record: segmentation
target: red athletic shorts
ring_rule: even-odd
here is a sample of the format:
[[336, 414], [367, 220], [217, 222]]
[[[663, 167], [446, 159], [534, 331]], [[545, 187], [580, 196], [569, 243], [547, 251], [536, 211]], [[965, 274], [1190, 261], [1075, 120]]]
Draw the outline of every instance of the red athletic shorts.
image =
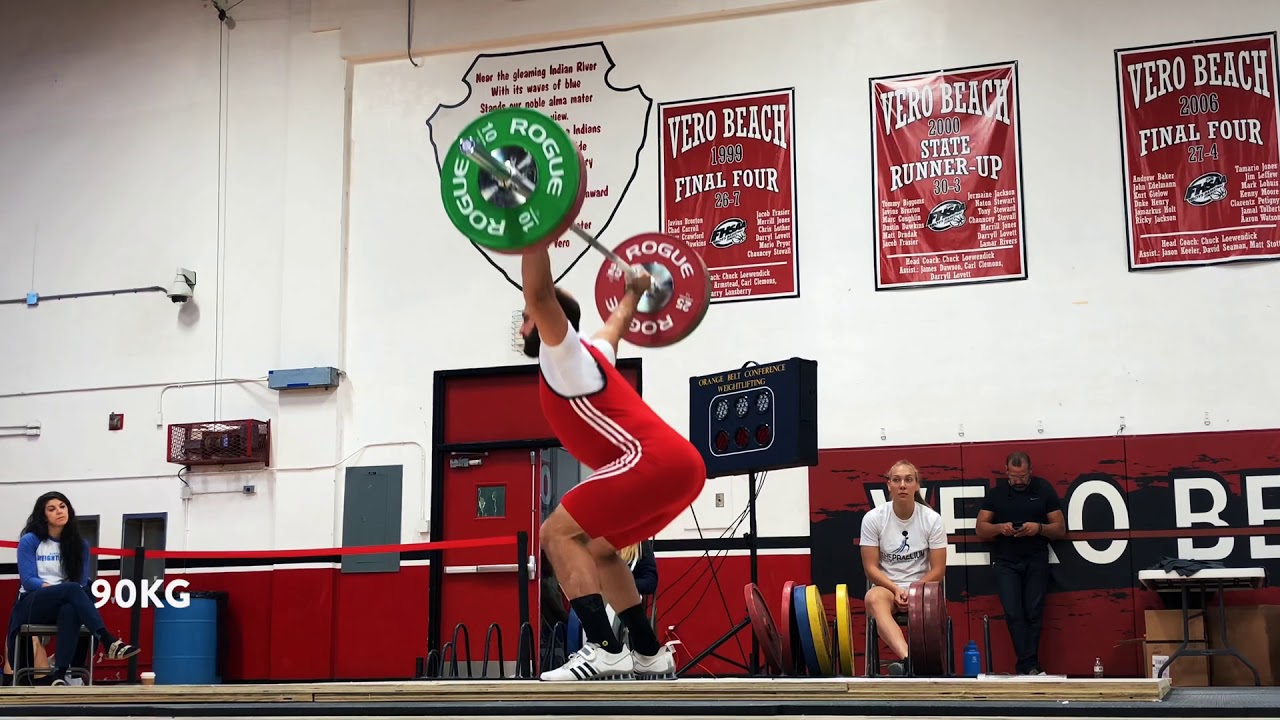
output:
[[602, 538], [618, 549], [652, 538], [665, 528], [700, 495], [706, 480], [706, 469], [700, 454], [686, 439], [676, 437], [669, 440], [646, 442], [639, 453], [627, 454], [600, 468], [563, 496], [561, 505], [591, 539]]

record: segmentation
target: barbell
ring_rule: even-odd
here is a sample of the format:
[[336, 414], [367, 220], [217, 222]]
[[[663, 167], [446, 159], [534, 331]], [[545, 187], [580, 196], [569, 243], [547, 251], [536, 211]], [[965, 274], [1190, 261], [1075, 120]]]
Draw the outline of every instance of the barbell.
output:
[[628, 280], [641, 268], [651, 276], [651, 286], [640, 299], [624, 338], [637, 346], [658, 347], [671, 345], [687, 337], [703, 321], [710, 304], [712, 285], [704, 260], [681, 239], [661, 233], [640, 233], [609, 249], [575, 221], [586, 196], [586, 165], [569, 133], [551, 118], [530, 108], [512, 107], [492, 110], [468, 124], [446, 151], [442, 165], [441, 194], [449, 220], [469, 241], [500, 254], [514, 254], [543, 249], [569, 231], [606, 257], [595, 279], [595, 301], [602, 320], [606, 320], [621, 301]]

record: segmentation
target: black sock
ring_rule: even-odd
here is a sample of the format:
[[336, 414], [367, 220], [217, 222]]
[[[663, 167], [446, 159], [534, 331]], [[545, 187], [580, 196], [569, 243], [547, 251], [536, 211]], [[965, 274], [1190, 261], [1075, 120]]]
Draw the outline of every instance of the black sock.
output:
[[642, 602], [620, 613], [619, 617], [627, 630], [632, 649], [642, 655], [651, 656], [658, 652], [660, 644], [649, 619], [646, 615], [643, 600]]
[[95, 633], [95, 634], [100, 644], [105, 648], [109, 648], [111, 644], [118, 640], [104, 628]]
[[595, 643], [608, 652], [615, 653], [619, 651], [620, 644], [614, 633], [606, 612], [602, 594], [592, 594], [572, 600], [571, 605], [580, 621], [588, 642]]
[[68, 669], [68, 667], [57, 666], [59, 667], [55, 667], [50, 677], [51, 681], [58, 680], [65, 680]]

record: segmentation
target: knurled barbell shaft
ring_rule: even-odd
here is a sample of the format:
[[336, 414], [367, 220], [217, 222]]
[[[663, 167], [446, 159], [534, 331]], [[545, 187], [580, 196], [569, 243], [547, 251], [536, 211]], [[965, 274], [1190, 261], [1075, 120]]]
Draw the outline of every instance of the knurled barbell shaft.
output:
[[[481, 150], [472, 139], [464, 139], [459, 142], [462, 153], [492, 175], [501, 180], [512, 184], [514, 190], [526, 200], [536, 189], [532, 182], [521, 173], [508, 168], [505, 164], [499, 162], [488, 153]], [[569, 228], [577, 236], [602, 253], [620, 268], [627, 277], [635, 276], [635, 270], [613, 251], [607, 248], [576, 222]]]

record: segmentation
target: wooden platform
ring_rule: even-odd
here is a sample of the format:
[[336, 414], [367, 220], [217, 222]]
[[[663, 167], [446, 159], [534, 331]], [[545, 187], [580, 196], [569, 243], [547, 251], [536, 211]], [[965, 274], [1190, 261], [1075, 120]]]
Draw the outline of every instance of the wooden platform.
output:
[[134, 685], [23, 688], [0, 688], [0, 707], [44, 705], [83, 706], [132, 704], [173, 705], [260, 703], [310, 703], [319, 711], [323, 704], [553, 702], [724, 702], [728, 701], [832, 703], [902, 700], [1036, 702], [1160, 702], [1170, 691], [1169, 679], [1076, 679], [1013, 677], [1002, 679], [874, 679], [852, 678], [820, 679], [683, 679], [672, 681], [608, 681], [569, 683], [546, 683], [534, 680], [481, 681], [477, 680], [289, 684], [140, 686]]

